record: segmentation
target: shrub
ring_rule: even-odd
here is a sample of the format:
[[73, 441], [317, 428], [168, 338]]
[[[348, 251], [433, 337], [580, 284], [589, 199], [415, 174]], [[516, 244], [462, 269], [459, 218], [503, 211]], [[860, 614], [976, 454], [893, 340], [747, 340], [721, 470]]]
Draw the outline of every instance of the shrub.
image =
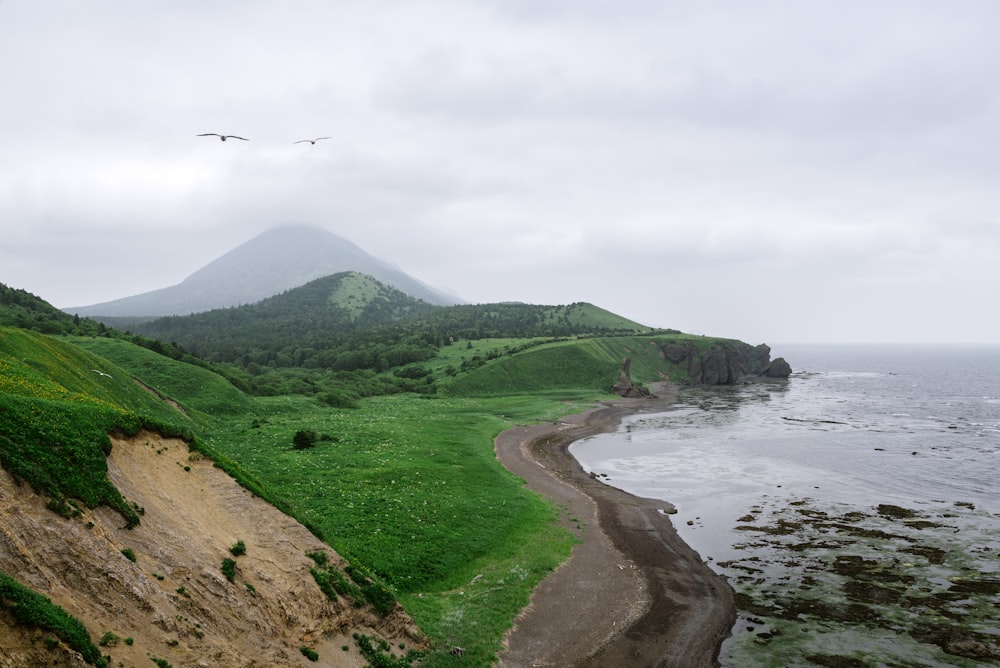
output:
[[349, 408], [354, 409], [359, 408], [358, 400], [354, 397], [344, 392], [334, 390], [328, 392], [322, 393], [317, 396], [318, 401], [322, 404], [330, 407], [339, 408]]
[[246, 554], [246, 548], [245, 544], [243, 540], [238, 540], [234, 545], [229, 548], [229, 551], [235, 556], [240, 556]]
[[236, 574], [236, 562], [232, 559], [228, 558], [224, 558], [221, 565], [221, 569], [228, 581], [233, 582]]
[[297, 431], [293, 438], [293, 447], [298, 450], [311, 448], [315, 445], [318, 437], [316, 431], [307, 429]]
[[125, 548], [120, 551], [127, 559], [134, 563], [135, 563], [137, 559], [134, 551], [130, 548]]
[[311, 661], [318, 661], [319, 655], [316, 651], [306, 646], [300, 647], [300, 652], [305, 656]]
[[307, 552], [306, 556], [310, 558], [319, 566], [326, 566], [328, 562], [328, 554], [324, 551], [314, 551], [312, 552]]

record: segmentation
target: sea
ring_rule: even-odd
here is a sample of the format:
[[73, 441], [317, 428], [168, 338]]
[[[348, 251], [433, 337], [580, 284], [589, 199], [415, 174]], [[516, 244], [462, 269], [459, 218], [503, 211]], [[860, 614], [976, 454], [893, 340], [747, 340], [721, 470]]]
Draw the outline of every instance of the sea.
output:
[[1000, 345], [772, 344], [772, 357], [785, 357], [794, 371], [788, 380], [758, 381], [727, 387], [685, 387], [669, 411], [628, 416], [616, 431], [581, 440], [570, 447], [583, 468], [610, 484], [637, 495], [665, 500], [677, 508], [671, 519], [681, 535], [711, 567], [728, 579], [736, 594], [739, 617], [719, 656], [722, 667], [839, 667], [1000, 666]]

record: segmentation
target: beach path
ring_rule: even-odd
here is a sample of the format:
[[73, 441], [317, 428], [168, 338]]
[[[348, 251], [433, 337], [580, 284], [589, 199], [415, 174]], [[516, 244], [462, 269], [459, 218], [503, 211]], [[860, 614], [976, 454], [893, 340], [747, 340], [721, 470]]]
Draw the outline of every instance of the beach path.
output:
[[716, 666], [719, 646], [729, 633], [735, 617], [731, 588], [678, 536], [667, 514], [671, 505], [663, 501], [638, 498], [588, 476], [568, 450], [570, 444], [584, 437], [615, 429], [624, 415], [667, 409], [675, 396], [670, 386], [658, 388], [660, 398], [619, 400], [552, 423], [509, 429], [496, 437], [495, 448], [500, 463], [524, 480], [530, 489], [546, 496], [565, 509], [561, 522], [582, 539], [567, 562], [543, 580], [535, 590], [530, 603], [507, 635], [499, 664], [503, 668], [633, 666], [692, 668]]

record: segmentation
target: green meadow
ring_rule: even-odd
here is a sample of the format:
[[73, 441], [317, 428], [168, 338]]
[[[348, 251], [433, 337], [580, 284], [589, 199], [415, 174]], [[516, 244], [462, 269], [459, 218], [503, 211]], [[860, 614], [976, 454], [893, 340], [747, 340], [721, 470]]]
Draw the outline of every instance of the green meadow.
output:
[[[502, 638], [540, 580], [567, 558], [577, 537], [557, 522], [564, 510], [531, 492], [495, 459], [492, 440], [504, 429], [582, 412], [607, 397], [625, 355], [633, 357], [633, 378], [652, 382], [666, 372], [684, 381], [684, 371], [666, 366], [650, 336], [462, 340], [440, 347], [437, 356], [420, 364], [435, 391], [363, 397], [350, 408], [337, 408], [302, 394], [251, 397], [205, 366], [175, 360], [121, 338], [76, 336], [56, 338], [13, 328], [0, 328], [0, 447], [3, 466], [72, 513], [73, 503], [110, 504], [133, 522], [140, 521], [107, 480], [104, 458], [110, 431], [134, 432], [143, 427], [185, 436], [243, 484], [294, 517], [392, 594], [434, 642], [434, 650], [420, 661], [422, 666], [487, 665], [495, 660]], [[696, 339], [701, 346], [704, 338], [665, 333], [656, 338]], [[464, 657], [448, 653], [455, 646], [465, 648]], [[58, 464], [69, 455], [74, 467]]]

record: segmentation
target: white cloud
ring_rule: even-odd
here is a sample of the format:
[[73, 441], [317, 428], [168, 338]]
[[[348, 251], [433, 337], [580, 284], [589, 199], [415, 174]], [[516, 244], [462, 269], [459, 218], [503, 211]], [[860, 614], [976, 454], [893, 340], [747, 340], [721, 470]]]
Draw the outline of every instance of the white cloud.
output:
[[[646, 323], [761, 340], [997, 340], [1000, 317], [981, 307], [1000, 277], [996, 147], [1000, 126], [994, 73], [1000, 63], [1000, 46], [991, 33], [1000, 8], [984, 0], [948, 5], [924, 0], [877, 3], [764, 1], [750, 5], [582, 0], [465, 3], [445, 0], [367, 4], [339, 2], [98, 2], [4, 0], [0, 5], [0, 146], [1, 281], [39, 293], [59, 306], [92, 303], [170, 284], [268, 227], [285, 222], [319, 223], [424, 280], [473, 300], [592, 301]], [[194, 137], [201, 132], [236, 133], [251, 138], [247, 143]], [[334, 138], [313, 147], [291, 142], [323, 134]]]

